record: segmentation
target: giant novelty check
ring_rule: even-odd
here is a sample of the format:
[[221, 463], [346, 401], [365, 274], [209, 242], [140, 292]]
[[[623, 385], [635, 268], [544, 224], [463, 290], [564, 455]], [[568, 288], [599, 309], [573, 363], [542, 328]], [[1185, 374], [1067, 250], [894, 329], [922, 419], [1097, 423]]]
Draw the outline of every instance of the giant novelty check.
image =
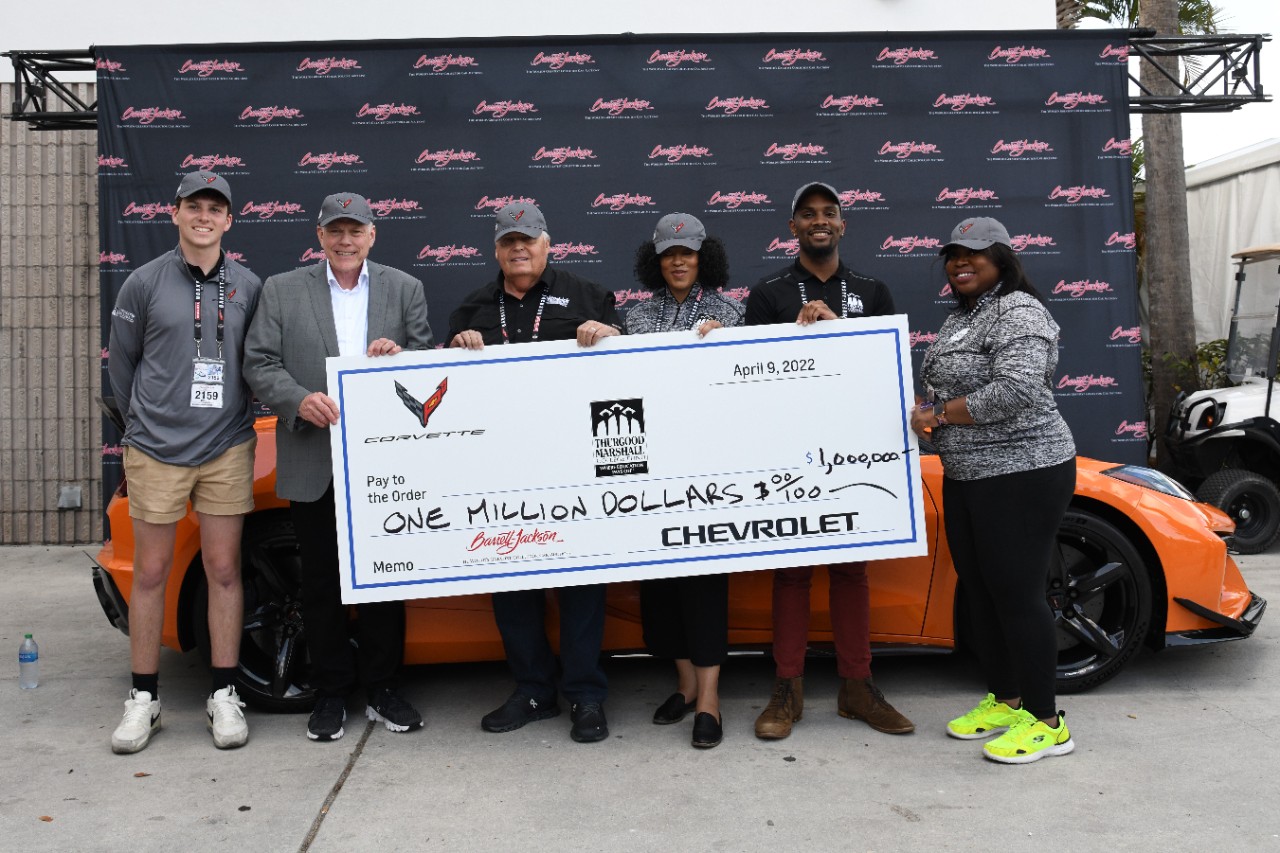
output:
[[328, 359], [329, 391], [343, 413], [331, 432], [344, 602], [364, 602], [784, 567], [925, 554], [927, 549], [916, 442], [906, 423], [914, 399], [905, 316], [714, 330], [705, 340], [690, 332], [610, 337], [591, 349], [569, 341], [415, 352], [380, 358], [350, 357]]

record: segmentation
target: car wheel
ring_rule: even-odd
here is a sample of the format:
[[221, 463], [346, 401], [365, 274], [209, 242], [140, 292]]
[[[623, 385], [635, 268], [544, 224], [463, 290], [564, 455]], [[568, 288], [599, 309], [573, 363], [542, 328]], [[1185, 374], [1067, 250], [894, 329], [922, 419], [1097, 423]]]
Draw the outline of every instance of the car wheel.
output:
[[[261, 710], [284, 712], [306, 712], [314, 705], [314, 690], [308, 685], [308, 668], [300, 590], [301, 564], [296, 536], [287, 511], [269, 511], [247, 516], [242, 540], [241, 571], [244, 590], [244, 617], [236, 688], [245, 702]], [[208, 591], [204, 574], [201, 568], [192, 616], [197, 644], [206, 663], [210, 661], [207, 609]]]
[[1247, 469], [1224, 469], [1214, 473], [1202, 483], [1196, 494], [1198, 500], [1219, 507], [1236, 522], [1236, 530], [1230, 545], [1232, 549], [1243, 554], [1255, 554], [1268, 550], [1280, 534], [1280, 490], [1270, 479]]
[[1069, 509], [1058, 531], [1056, 563], [1051, 567], [1048, 595], [1058, 632], [1057, 690], [1062, 694], [1087, 690], [1113, 677], [1142, 644], [1149, 629], [1152, 607], [1152, 590], [1147, 568], [1135, 547], [1119, 529], [1092, 513]]

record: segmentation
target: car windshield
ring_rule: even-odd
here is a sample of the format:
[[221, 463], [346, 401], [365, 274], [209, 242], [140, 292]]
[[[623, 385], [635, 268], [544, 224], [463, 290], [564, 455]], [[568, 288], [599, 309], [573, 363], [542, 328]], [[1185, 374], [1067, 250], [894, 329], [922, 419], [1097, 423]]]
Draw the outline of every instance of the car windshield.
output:
[[1238, 303], [1233, 318], [1233, 327], [1227, 357], [1227, 372], [1233, 382], [1240, 383], [1247, 377], [1275, 378], [1275, 366], [1268, 364], [1273, 332], [1277, 324], [1277, 304], [1280, 299], [1280, 259], [1271, 251], [1259, 258], [1246, 258], [1242, 267], [1245, 278], [1239, 289]]

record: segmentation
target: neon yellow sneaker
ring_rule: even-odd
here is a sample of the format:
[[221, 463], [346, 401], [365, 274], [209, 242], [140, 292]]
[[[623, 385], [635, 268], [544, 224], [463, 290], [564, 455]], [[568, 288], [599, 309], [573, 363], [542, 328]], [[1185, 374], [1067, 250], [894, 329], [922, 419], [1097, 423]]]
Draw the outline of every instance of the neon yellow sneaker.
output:
[[1033, 762], [1047, 756], [1065, 755], [1073, 751], [1075, 746], [1065, 721], [1065, 714], [1059, 710], [1057, 727], [1050, 727], [1023, 708], [1015, 712], [1018, 718], [1002, 736], [984, 745], [984, 756], [999, 763], [1020, 764]]
[[1003, 732], [1018, 719], [1016, 710], [1009, 707], [1006, 703], [997, 701], [992, 693], [988, 693], [979, 705], [964, 715], [949, 722], [946, 728], [947, 735], [960, 739], [981, 739]]

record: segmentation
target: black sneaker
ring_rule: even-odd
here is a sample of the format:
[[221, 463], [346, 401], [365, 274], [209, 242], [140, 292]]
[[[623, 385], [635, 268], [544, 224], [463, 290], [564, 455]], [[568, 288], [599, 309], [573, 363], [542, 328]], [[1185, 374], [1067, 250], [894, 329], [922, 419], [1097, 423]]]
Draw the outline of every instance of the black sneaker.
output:
[[319, 741], [332, 741], [341, 738], [344, 734], [343, 724], [346, 718], [345, 701], [343, 697], [337, 696], [325, 696], [319, 698], [309, 718], [307, 735], [309, 739]]
[[373, 691], [365, 711], [369, 720], [382, 722], [390, 732], [405, 732], [423, 728], [424, 722], [418, 711], [395, 691], [387, 687]]
[[602, 705], [598, 703], [574, 703], [571, 709], [571, 718], [572, 722], [571, 737], [574, 741], [581, 743], [596, 742], [607, 738], [609, 733], [607, 723]]
[[497, 733], [513, 731], [522, 727], [528, 723], [557, 716], [560, 712], [558, 705], [553, 701], [545, 703], [519, 693], [513, 693], [503, 705], [482, 718], [481, 725], [484, 730]]

